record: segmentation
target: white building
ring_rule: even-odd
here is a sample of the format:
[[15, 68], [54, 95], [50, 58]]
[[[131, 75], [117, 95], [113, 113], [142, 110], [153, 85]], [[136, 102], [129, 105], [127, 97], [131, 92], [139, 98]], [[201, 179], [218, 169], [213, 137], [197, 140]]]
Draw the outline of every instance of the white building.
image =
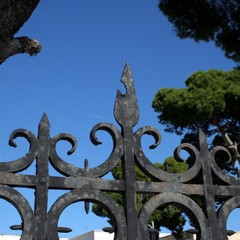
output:
[[[71, 238], [60, 238], [60, 240], [113, 240], [114, 238], [114, 234], [107, 233], [100, 230], [93, 230], [91, 231], [78, 236]], [[0, 240], [20, 240], [20, 236], [18, 235], [1, 235], [0, 233]]]
[[112, 234], [104, 232], [100, 230], [94, 230], [86, 233], [73, 238], [68, 239], [71, 240], [112, 240], [114, 239], [114, 235], [112, 232]]
[[[185, 232], [184, 235], [184, 240], [196, 240], [196, 235], [194, 234], [189, 233]], [[228, 240], [240, 240], [240, 232], [236, 232], [236, 233], [228, 237]], [[175, 240], [175, 238], [173, 236], [169, 235], [168, 236], [162, 237], [160, 235], [160, 239], [158, 240]]]
[[[20, 238], [20, 236], [18, 235], [8, 235], [0, 234], [0, 240], [19, 240]], [[69, 240], [71, 239], [65, 238], [60, 238], [60, 240]]]
[[0, 233], [0, 240], [18, 240], [21, 238], [17, 235], [1, 235]]
[[[114, 234], [107, 233], [100, 230], [93, 230], [91, 231], [78, 236], [71, 238], [60, 238], [60, 240], [113, 240], [114, 238]], [[0, 233], [0, 240], [19, 240], [21, 236], [17, 235], [1, 235]], [[160, 239], [158, 240], [175, 240], [174, 237], [168, 234], [160, 233]], [[196, 238], [197, 237], [193, 234], [184, 232], [186, 233], [184, 233], [185, 240], [195, 240]], [[228, 240], [239, 240], [240, 238], [240, 232], [238, 232], [232, 235], [233, 236], [228, 237]]]

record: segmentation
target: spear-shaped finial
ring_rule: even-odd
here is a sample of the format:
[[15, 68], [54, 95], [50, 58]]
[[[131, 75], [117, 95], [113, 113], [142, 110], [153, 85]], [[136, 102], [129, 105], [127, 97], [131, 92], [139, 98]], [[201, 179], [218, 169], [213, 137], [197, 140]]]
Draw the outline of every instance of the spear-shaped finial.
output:
[[114, 115], [117, 121], [121, 126], [125, 126], [132, 127], [136, 125], [139, 119], [139, 111], [136, 97], [134, 85], [130, 68], [128, 62], [125, 66], [121, 79], [121, 81], [124, 85], [126, 89], [126, 94], [122, 94], [118, 89], [117, 93], [114, 110]]

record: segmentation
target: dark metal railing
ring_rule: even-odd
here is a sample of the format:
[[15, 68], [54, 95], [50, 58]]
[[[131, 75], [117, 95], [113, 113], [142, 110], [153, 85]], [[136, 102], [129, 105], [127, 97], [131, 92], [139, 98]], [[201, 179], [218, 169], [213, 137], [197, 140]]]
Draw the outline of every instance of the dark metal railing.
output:
[[[14, 140], [19, 137], [25, 138], [30, 144], [29, 152], [23, 157], [17, 160], [9, 162], [0, 162], [0, 198], [10, 202], [18, 211], [22, 220], [22, 233], [21, 240], [54, 240], [59, 239], [58, 234], [58, 221], [63, 210], [73, 203], [80, 201], [85, 202], [85, 207], [87, 212], [89, 201], [99, 204], [109, 213], [115, 234], [115, 240], [143, 240], [150, 239], [149, 235], [148, 222], [151, 215], [156, 208], [170, 204], [179, 206], [189, 215], [197, 230], [198, 239], [205, 240], [227, 240], [226, 222], [231, 211], [240, 206], [240, 180], [225, 173], [220, 169], [215, 160], [216, 153], [224, 153], [231, 157], [227, 149], [221, 146], [208, 150], [206, 138], [200, 129], [199, 134], [199, 148], [189, 144], [182, 144], [175, 150], [175, 158], [181, 161], [180, 151], [184, 150], [188, 152], [193, 162], [192, 166], [184, 173], [174, 174], [158, 169], [151, 163], [142, 150], [141, 139], [143, 135], [150, 134], [156, 141], [150, 148], [156, 148], [160, 142], [160, 134], [154, 127], [142, 127], [133, 133], [133, 127], [138, 123], [139, 113], [134, 86], [129, 66], [125, 66], [121, 80], [126, 88], [126, 93], [117, 92], [114, 110], [114, 115], [122, 131], [109, 123], [98, 123], [91, 131], [91, 141], [96, 145], [101, 143], [96, 136], [96, 131], [103, 130], [109, 133], [113, 141], [113, 149], [107, 160], [95, 168], [89, 168], [86, 160], [83, 168], [76, 167], [63, 160], [58, 154], [56, 150], [57, 143], [63, 140], [69, 142], [72, 147], [67, 154], [72, 154], [77, 146], [75, 138], [65, 132], [50, 138], [50, 125], [46, 114], [43, 115], [39, 125], [38, 136], [25, 129], [18, 129], [12, 132], [9, 142], [10, 145], [16, 147]], [[101, 178], [110, 172], [120, 160], [122, 161], [123, 171], [123, 180], [107, 180]], [[15, 187], [31, 188], [35, 190], [35, 203], [33, 208], [27, 200]], [[48, 192], [51, 189], [69, 190], [58, 198], [48, 211]], [[150, 199], [145, 202], [141, 210], [137, 213], [136, 206], [136, 193], [152, 194]], [[106, 192], [122, 192], [124, 197], [124, 211]], [[136, 181], [135, 164], [148, 176], [152, 178], [152, 182]], [[36, 160], [36, 175], [31, 175], [20, 173], [29, 167]], [[201, 196], [204, 202], [201, 208], [193, 199], [192, 196]], [[49, 171], [50, 163], [61, 176], [50, 176]], [[221, 208], [216, 209], [216, 203], [220, 199], [222, 203]], [[197, 184], [194, 180], [197, 176], [201, 178], [201, 182]]]

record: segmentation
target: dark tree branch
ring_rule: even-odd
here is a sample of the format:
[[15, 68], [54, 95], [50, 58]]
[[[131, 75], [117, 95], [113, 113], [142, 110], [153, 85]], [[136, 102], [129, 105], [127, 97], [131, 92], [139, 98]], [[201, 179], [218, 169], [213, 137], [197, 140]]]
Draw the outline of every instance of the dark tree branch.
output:
[[39, 53], [41, 49], [41, 45], [37, 40], [31, 39], [27, 37], [19, 37], [17, 38], [13, 38], [6, 40], [4, 40], [0, 41], [0, 64], [1, 64], [8, 58], [16, 54], [23, 53], [27, 53], [31, 56], [35, 55]]
[[224, 129], [217, 121], [215, 121], [215, 125], [216, 125], [224, 140], [227, 146], [233, 153], [235, 158], [239, 161], [240, 161], [240, 154], [237, 147], [238, 145], [238, 143], [236, 142], [232, 142], [232, 141], [225, 130]]

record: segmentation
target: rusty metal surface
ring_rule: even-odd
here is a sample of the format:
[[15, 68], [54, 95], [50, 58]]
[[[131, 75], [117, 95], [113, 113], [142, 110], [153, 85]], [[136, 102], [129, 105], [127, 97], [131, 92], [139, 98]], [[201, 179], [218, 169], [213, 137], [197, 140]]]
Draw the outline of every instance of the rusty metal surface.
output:
[[[120, 130], [110, 123], [100, 123], [94, 126], [90, 134], [90, 138], [93, 144], [97, 145], [102, 143], [96, 138], [96, 132], [100, 130], [106, 131], [111, 137], [113, 142], [113, 149], [108, 158], [100, 165], [94, 168], [89, 168], [86, 160], [83, 169], [70, 164], [60, 157], [57, 152], [56, 146], [59, 141], [68, 141], [72, 147], [68, 152], [69, 155], [74, 153], [77, 146], [77, 141], [72, 135], [64, 133], [59, 134], [53, 137], [50, 136], [50, 126], [46, 113], [41, 118], [37, 137], [30, 131], [23, 129], [16, 129], [10, 136], [9, 145], [16, 147], [14, 140], [19, 137], [25, 138], [30, 144], [29, 152], [23, 157], [10, 162], [0, 162], [0, 198], [10, 202], [18, 211], [22, 220], [22, 225], [11, 226], [15, 229], [22, 229], [21, 240], [55, 240], [59, 239], [58, 232], [70, 230], [58, 226], [58, 221], [65, 208], [74, 203], [80, 201], [85, 202], [85, 210], [89, 212], [89, 202], [96, 203], [106, 209], [110, 216], [114, 227], [115, 235], [115, 240], [149, 240], [148, 221], [155, 208], [171, 204], [179, 206], [189, 215], [199, 233], [197, 239], [223, 240], [227, 239], [226, 222], [231, 211], [240, 206], [240, 179], [232, 177], [220, 169], [215, 159], [216, 153], [222, 152], [232, 158], [227, 149], [219, 146], [211, 150], [208, 149], [205, 135], [200, 129], [199, 134], [199, 148], [186, 143], [179, 146], [175, 151], [175, 160], [182, 161], [180, 154], [182, 150], [187, 151], [191, 157], [193, 164], [185, 173], [175, 174], [156, 168], [142, 151], [141, 139], [143, 135], [147, 134], [152, 136], [155, 142], [150, 148], [155, 148], [160, 144], [161, 134], [154, 128], [149, 126], [141, 128], [134, 132], [133, 128], [139, 121], [139, 111], [133, 82], [129, 65], [125, 65], [121, 80], [126, 89], [126, 93], [117, 92], [113, 115], [120, 126]], [[123, 180], [107, 180], [102, 178], [116, 166], [119, 160], [122, 160], [123, 172]], [[23, 187], [35, 189], [35, 205], [31, 206], [28, 201], [15, 187]], [[48, 192], [52, 189], [68, 190], [52, 204], [48, 211]], [[142, 208], [138, 213], [136, 206], [136, 193], [154, 193], [152, 197], [144, 203]], [[122, 208], [105, 192], [122, 192], [124, 197], [124, 212]], [[153, 182], [146, 182], [136, 181], [135, 165], [139, 167], [145, 174], [151, 178]], [[31, 175], [21, 174], [23, 170], [27, 169], [35, 160], [36, 164], [36, 174]], [[202, 208], [192, 199], [192, 195], [204, 198], [204, 204]], [[49, 176], [49, 164], [61, 175], [55, 176]], [[216, 202], [219, 198], [222, 202], [221, 208], [216, 209]], [[203, 180], [199, 183], [193, 181], [197, 176]]]

